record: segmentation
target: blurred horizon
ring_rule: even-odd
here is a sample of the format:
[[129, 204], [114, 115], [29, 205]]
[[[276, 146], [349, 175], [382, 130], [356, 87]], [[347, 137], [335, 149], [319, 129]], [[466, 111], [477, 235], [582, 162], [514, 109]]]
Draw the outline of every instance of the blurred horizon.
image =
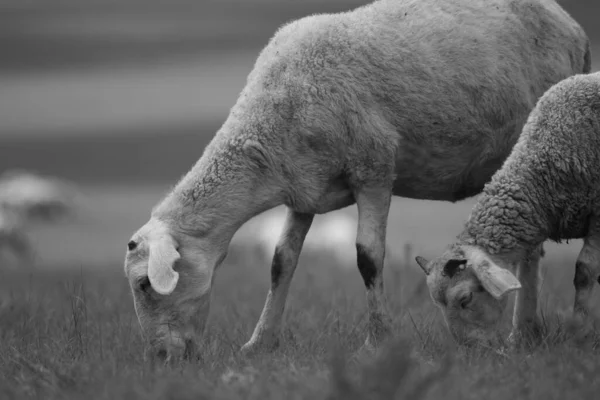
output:
[[[302, 1], [250, 0], [0, 0], [0, 44], [4, 55], [0, 60], [0, 171], [19, 168], [72, 180], [85, 189], [90, 200], [88, 221], [62, 227], [39, 228], [34, 237], [44, 263], [71, 264], [98, 263], [122, 258], [127, 237], [148, 218], [151, 208], [165, 191], [194, 164], [223, 122], [241, 90], [259, 52], [282, 24], [315, 13], [346, 11], [371, 2], [364, 0], [308, 0]], [[390, 224], [390, 241], [416, 243], [416, 250], [430, 252], [452, 238], [469, 211], [473, 199], [455, 204], [395, 199]], [[592, 42], [593, 70], [600, 66], [600, 28], [595, 21], [600, 12], [600, 1], [571, 0], [559, 2], [585, 29]]]
[[[0, 2], [0, 46], [5, 50], [0, 65], [0, 171], [15, 166], [59, 175], [81, 182], [125, 183], [131, 180], [142, 183], [169, 182], [186, 172], [199, 157], [204, 147], [220, 127], [241, 90], [259, 52], [278, 28], [291, 20], [315, 13], [344, 11], [371, 2], [363, 0], [308, 0], [303, 2], [266, 0], [251, 1], [237, 0], [199, 1], [183, 0], [122, 0], [118, 1], [84, 0], [5, 0]], [[594, 22], [600, 3], [589, 0], [569, 0], [560, 3], [582, 25], [592, 40], [594, 68], [600, 58], [600, 29]]]

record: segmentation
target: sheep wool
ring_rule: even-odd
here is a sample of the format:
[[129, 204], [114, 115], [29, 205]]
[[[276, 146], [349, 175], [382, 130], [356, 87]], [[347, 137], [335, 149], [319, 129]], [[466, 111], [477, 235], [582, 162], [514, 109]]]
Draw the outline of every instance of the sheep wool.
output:
[[462, 243], [481, 246], [491, 255], [513, 250], [518, 247], [532, 247], [548, 239], [555, 240], [583, 238], [588, 230], [589, 217], [600, 209], [600, 72], [590, 74], [572, 76], [551, 87], [540, 99], [531, 113], [513, 150], [500, 170], [495, 173], [475, 205], [459, 238]]

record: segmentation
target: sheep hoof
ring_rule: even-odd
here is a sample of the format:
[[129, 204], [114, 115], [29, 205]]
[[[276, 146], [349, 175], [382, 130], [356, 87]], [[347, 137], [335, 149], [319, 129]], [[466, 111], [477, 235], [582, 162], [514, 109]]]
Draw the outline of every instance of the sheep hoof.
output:
[[543, 331], [541, 325], [538, 323], [531, 323], [524, 327], [520, 328], [513, 328], [507, 340], [510, 349], [515, 350], [530, 350], [542, 343], [543, 335]]
[[366, 340], [362, 346], [358, 349], [357, 354], [357, 355], [361, 357], [374, 356], [377, 354], [378, 347], [374, 345], [368, 340]]
[[272, 353], [279, 347], [279, 342], [278, 338], [270, 341], [261, 341], [263, 342], [255, 341], [250, 341], [242, 346], [240, 349], [241, 354], [246, 357], [251, 357], [256, 355]]
[[368, 334], [365, 342], [364, 347], [374, 349], [381, 347], [383, 343], [388, 341], [389, 339], [393, 337], [392, 324], [391, 318], [390, 318], [385, 314], [372, 314], [369, 321]]
[[382, 352], [386, 352], [392, 338], [391, 329], [390, 331], [386, 331], [384, 335], [381, 335], [376, 338], [369, 334], [364, 343], [356, 352], [356, 356], [360, 358], [371, 357], [375, 357], [381, 355]]

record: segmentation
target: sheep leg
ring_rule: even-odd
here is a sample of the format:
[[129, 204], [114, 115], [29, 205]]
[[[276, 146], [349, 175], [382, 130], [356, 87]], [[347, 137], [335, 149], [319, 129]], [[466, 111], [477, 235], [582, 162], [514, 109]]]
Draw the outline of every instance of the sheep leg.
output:
[[528, 254], [525, 259], [518, 266], [517, 277], [523, 287], [517, 292], [514, 307], [512, 332], [509, 337], [509, 342], [516, 346], [524, 344], [531, 345], [535, 343], [541, 339], [541, 324], [537, 315], [540, 275], [540, 259], [543, 253], [543, 246], [539, 245], [535, 250]]
[[242, 347], [241, 351], [246, 354], [270, 351], [277, 347], [280, 328], [290, 284], [294, 274], [304, 241], [314, 218], [314, 214], [301, 213], [288, 209], [283, 229], [279, 240], [276, 246], [271, 267], [271, 286], [261, 315], [250, 340]]
[[584, 240], [584, 245], [577, 259], [573, 284], [575, 288], [574, 311], [575, 316], [583, 318], [584, 322], [588, 318], [590, 310], [590, 303], [594, 285], [596, 281], [600, 282], [600, 231], [591, 232]]
[[372, 349], [390, 336], [392, 323], [386, 305], [386, 301], [384, 293], [383, 272], [385, 252], [387, 222], [391, 198], [391, 191], [378, 189], [362, 189], [354, 194], [358, 209], [358, 223], [356, 243], [357, 257], [357, 265], [366, 287], [366, 294], [369, 319], [368, 324], [368, 333], [365, 344], [365, 348]]

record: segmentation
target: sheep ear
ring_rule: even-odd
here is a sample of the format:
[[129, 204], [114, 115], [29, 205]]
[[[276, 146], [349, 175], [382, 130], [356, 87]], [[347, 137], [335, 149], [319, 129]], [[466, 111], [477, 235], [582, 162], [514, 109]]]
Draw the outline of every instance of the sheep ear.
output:
[[496, 300], [511, 292], [520, 289], [521, 285], [517, 278], [509, 271], [499, 266], [492, 261], [484, 254], [478, 251], [479, 254], [476, 255], [472, 261], [472, 267], [477, 277], [480, 281], [482, 285]]
[[420, 267], [422, 268], [426, 275], [428, 275], [430, 274], [430, 270], [428, 268], [428, 260], [423, 257], [419, 256], [416, 256], [415, 260]]
[[180, 259], [180, 255], [176, 248], [174, 239], [169, 235], [164, 235], [150, 240], [149, 247], [148, 278], [153, 289], [158, 293], [162, 295], [168, 295], [173, 292], [178, 282], [179, 274], [173, 268], [176, 261]]

